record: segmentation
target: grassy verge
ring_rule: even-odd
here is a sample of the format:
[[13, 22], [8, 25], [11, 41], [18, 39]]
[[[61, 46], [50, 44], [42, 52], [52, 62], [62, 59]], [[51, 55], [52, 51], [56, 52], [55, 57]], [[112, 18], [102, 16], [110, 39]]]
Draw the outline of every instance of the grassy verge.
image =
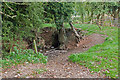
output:
[[73, 62], [79, 63], [79, 64], [89, 68], [91, 72], [91, 73], [100, 72], [101, 72], [112, 78], [118, 78], [118, 28], [116, 27], [106, 27], [108, 26], [102, 27], [102, 28], [101, 32], [98, 27], [95, 25], [85, 25], [87, 24], [79, 25], [77, 24], [73, 26], [76, 26], [74, 27], [81, 28], [83, 30], [84, 30], [88, 31], [87, 35], [89, 35], [93, 33], [96, 33], [108, 35], [108, 36], [103, 44], [98, 44], [92, 47], [87, 51], [82, 53], [74, 54], [73, 54], [69, 56], [69, 60]]

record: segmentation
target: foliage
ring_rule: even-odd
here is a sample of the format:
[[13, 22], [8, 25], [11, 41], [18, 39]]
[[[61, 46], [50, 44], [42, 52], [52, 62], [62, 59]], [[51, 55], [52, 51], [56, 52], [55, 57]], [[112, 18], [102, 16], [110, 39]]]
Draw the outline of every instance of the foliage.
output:
[[[108, 76], [112, 78], [118, 78], [118, 32], [116, 27], [107, 27], [107, 26], [102, 29], [102, 32], [97, 30], [97, 28], [96, 31], [94, 31], [94, 27], [95, 28], [97, 27], [95, 26], [91, 26], [93, 25], [89, 26], [89, 29], [90, 29], [95, 32], [90, 32], [89, 33], [89, 34], [94, 33], [99, 33], [104, 34], [110, 36], [108, 37], [107, 37], [105, 42], [102, 44], [98, 44], [92, 47], [87, 51], [82, 53], [74, 54], [70, 55], [69, 58], [70, 61], [79, 63], [80, 65], [84, 65], [84, 66], [89, 68], [92, 74], [93, 73], [98, 72], [100, 71]], [[87, 26], [86, 28], [83, 28], [87, 30], [88, 28]]]
[[36, 53], [33, 53], [35, 52], [31, 49], [23, 50], [22, 49], [18, 50], [17, 47], [14, 47], [14, 51], [9, 54], [9, 56], [7, 56], [2, 60], [3, 66], [3, 68], [10, 67], [10, 66], [19, 64], [24, 63], [40, 63], [38, 62], [43, 63], [47, 63], [47, 56], [45, 56], [41, 53], [40, 52]]
[[3, 11], [2, 18], [2, 36], [3, 44], [4, 44], [3, 48], [4, 54], [6, 50], [6, 52], [10, 52], [11, 46], [12, 48], [13, 43], [10, 42], [12, 42], [16, 43], [15, 40], [19, 40], [28, 39], [30, 41], [31, 41], [36, 38], [34, 37], [36, 36], [34, 32], [38, 32], [41, 27], [42, 27], [43, 13], [42, 14], [43, 10], [42, 3], [38, 3], [34, 2], [30, 3], [21, 2], [23, 3], [12, 2], [14, 3], [10, 2], [3, 2], [2, 5], [2, 13]]
[[[115, 18], [118, 17], [119, 12], [120, 4], [119, 2], [115, 2], [109, 3], [110, 2], [103, 3], [87, 2], [81, 3], [83, 2], [78, 3], [68, 2], [55, 2], [57, 3], [51, 2], [46, 3], [38, 2], [40, 3], [32, 2], [26, 2], [28, 3], [22, 2], [3, 2], [2, 5], [2, 36], [3, 50], [2, 48], [3, 54], [3, 58], [2, 63], [3, 61], [3, 67], [11, 65], [15, 65], [20, 63], [31, 62], [35, 63], [36, 62], [41, 62], [46, 63], [46, 61], [47, 57], [40, 53], [34, 53], [34, 51], [30, 49], [26, 50], [22, 50], [17, 43], [19, 40], [23, 42], [23, 39], [28, 39], [32, 42], [36, 37], [35, 33], [39, 31], [41, 27], [47, 26], [50, 24], [46, 24], [42, 25], [44, 22], [49, 23], [55, 23], [59, 31], [62, 28], [64, 23], [67, 22], [71, 21], [71, 18], [75, 12], [75, 15], [80, 15], [80, 19], [77, 21], [81, 20], [82, 23], [86, 22], [84, 21], [93, 22], [94, 24], [94, 19], [98, 18], [98, 21], [103, 18], [105, 14], [111, 15]], [[86, 24], [75, 24], [74, 26], [78, 28], [82, 28], [82, 30], [86, 30], [88, 31], [87, 35], [94, 33], [106, 34], [109, 35], [104, 44], [94, 46], [86, 52], [84, 53], [71, 55], [69, 58], [73, 61], [78, 62], [80, 63], [81, 60], [82, 64], [80, 65], [84, 65], [88, 67], [93, 71], [97, 72], [102, 69], [102, 67], [109, 70], [111, 64], [112, 66], [112, 67], [109, 72], [110, 73], [105, 72], [107, 76], [116, 77], [117, 71], [117, 54], [117, 36], [116, 38], [117, 32], [116, 27], [102, 27], [102, 31], [96, 31], [100, 29], [95, 25], [90, 25], [86, 26]], [[11, 53], [11, 49], [14, 45], [15, 43], [19, 49], [19, 50], [15, 48]], [[100, 67], [97, 63], [101, 60], [102, 62]], [[68, 24], [65, 24], [65, 27], [69, 27]], [[98, 67], [96, 68], [94, 65], [95, 63]], [[49, 26], [53, 27], [54, 24]], [[104, 57], [105, 58], [100, 58], [100, 57]], [[110, 55], [109, 57], [106, 55]], [[114, 73], [112, 69], [114, 69]]]
[[[73, 13], [73, 11], [74, 3], [70, 2], [66, 3], [67, 2], [55, 2], [57, 3], [51, 2], [47, 2], [49, 3], [45, 3], [44, 6], [45, 11], [47, 12], [46, 15], [47, 16], [52, 19], [53, 19], [55, 23], [57, 26], [58, 29], [63, 23], [63, 22], [67, 22], [70, 21], [71, 17]], [[50, 16], [52, 17], [49, 17]]]
[[71, 19], [73, 12], [74, 3], [72, 2], [67, 2], [69, 3], [65, 2], [55, 2], [57, 3], [53, 2], [47, 2], [49, 3], [45, 3], [47, 4], [45, 8], [45, 9], [47, 13], [47, 15], [51, 14], [51, 18], [53, 18], [54, 22], [56, 25], [58, 37], [58, 42], [60, 45], [59, 44], [59, 49], [65, 49], [65, 44], [67, 41], [66, 42], [67, 39], [65, 30], [64, 26], [64, 22], [70, 22], [71, 20]]
[[[40, 3], [32, 2], [11, 2], [3, 2], [2, 5], [2, 38], [4, 46], [3, 51], [6, 52], [10, 52], [10, 48], [12, 47], [13, 43], [10, 42], [14, 42], [13, 41], [16, 43], [15, 40], [19, 40], [18, 39], [22, 41], [23, 39], [27, 40], [26, 39], [31, 42], [36, 38], [36, 34], [35, 33], [40, 31], [40, 28], [44, 26], [42, 25], [44, 22], [53, 23], [51, 24], [55, 23], [57, 27], [58, 30], [62, 29], [63, 23], [71, 21], [71, 17], [74, 15], [80, 15], [80, 19], [77, 20], [77, 22], [81, 22], [80, 21], [83, 23], [87, 21], [88, 23], [92, 22], [93, 23], [97, 22], [94, 20], [97, 18], [99, 23], [99, 19], [101, 18], [102, 19], [104, 14], [113, 15], [111, 16], [115, 18], [118, 17], [119, 12], [120, 4], [119, 2], [105, 2], [107, 3], [101, 2], [98, 3], [94, 2], [75, 2], [77, 3], [71, 2], [55, 2], [57, 3], [51, 2], [38, 2]], [[12, 43], [9, 46], [8, 44], [10, 43]]]
[[[76, 16], [77, 15], [81, 16], [79, 18], [79, 19], [82, 23], [87, 22], [88, 23], [92, 23], [90, 22], [95, 23], [100, 21], [98, 20], [102, 20], [101, 23], [102, 26], [103, 23], [102, 22], [103, 20], [104, 22], [105, 14], [107, 14], [107, 16], [111, 16], [113, 19], [118, 18], [120, 6], [120, 3], [118, 2], [76, 2], [75, 5]], [[97, 18], [97, 22], [96, 20]]]
[[44, 8], [43, 7], [43, 3], [39, 3], [33, 2], [31, 3], [30, 4], [30, 5], [27, 10], [29, 11], [29, 14], [28, 14], [30, 21], [28, 24], [29, 25], [34, 29], [37, 29], [38, 32], [42, 26], [41, 24], [43, 23], [43, 14]]

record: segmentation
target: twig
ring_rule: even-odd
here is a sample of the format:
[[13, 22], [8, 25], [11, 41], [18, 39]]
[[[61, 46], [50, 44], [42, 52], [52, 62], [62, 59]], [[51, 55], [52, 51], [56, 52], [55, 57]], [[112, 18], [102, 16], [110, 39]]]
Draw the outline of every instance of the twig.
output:
[[10, 2], [17, 5], [30, 5], [32, 4], [24, 3], [26, 2], [22, 3]]
[[5, 3], [7, 6], [11, 11], [16, 11], [14, 10]]
[[3, 14], [8, 17], [13, 18], [17, 16], [18, 15], [11, 16], [2, 12], [0, 12], [0, 14]]

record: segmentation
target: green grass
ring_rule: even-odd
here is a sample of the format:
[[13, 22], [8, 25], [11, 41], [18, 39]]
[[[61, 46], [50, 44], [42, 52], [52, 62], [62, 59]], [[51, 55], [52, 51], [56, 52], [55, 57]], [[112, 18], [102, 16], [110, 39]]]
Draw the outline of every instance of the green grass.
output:
[[118, 78], [118, 28], [116, 27], [107, 27], [109, 26], [102, 27], [102, 28], [101, 32], [98, 27], [95, 25], [88, 25], [84, 24], [80, 26], [79, 27], [76, 23], [75, 27], [80, 28], [83, 30], [89, 31], [88, 32], [87, 36], [88, 35], [89, 35], [93, 33], [96, 33], [108, 35], [108, 36], [103, 44], [98, 44], [92, 47], [87, 51], [82, 53], [73, 54], [69, 56], [69, 60], [73, 62], [79, 63], [79, 64], [89, 68], [92, 73], [101, 71], [103, 73], [112, 78]]
[[[79, 63], [79, 64], [89, 68], [92, 73], [96, 72], [103, 71], [101, 72], [107, 75], [105, 76], [108, 76], [112, 78], [117, 78], [118, 72], [118, 28], [116, 27], [111, 27], [107, 26], [103, 27], [102, 28], [101, 32], [99, 28], [97, 25], [87, 24], [75, 24], [73, 25], [77, 28], [81, 28], [81, 29], [89, 32], [85, 34], [88, 35], [95, 33], [103, 34], [108, 36], [103, 44], [98, 44], [92, 47], [87, 51], [82, 53], [74, 54], [73, 54], [69, 56], [69, 60], [73, 61], [74, 62]], [[4, 66], [14, 64], [18, 64], [22, 62], [31, 61], [30, 62], [35, 59], [32, 58], [34, 58], [39, 54], [34, 55], [34, 53], [30, 56], [29, 54], [31, 53], [25, 53], [27, 54], [22, 55], [24, 54], [21, 54], [17, 55], [19, 54], [14, 55], [14, 56], [11, 60], [10, 58], [12, 54], [11, 55], [6, 58], [8, 59], [2, 60], [0, 60], [0, 62], [2, 61], [2, 63]], [[43, 27], [56, 27], [55, 24], [44, 24]], [[63, 25], [67, 28], [70, 28], [69, 24], [65, 24]], [[41, 70], [35, 70], [39, 73], [41, 73]], [[30, 61], [29, 58], [28, 57], [30, 57]], [[39, 59], [39, 56], [38, 57]]]
[[6, 68], [10, 68], [11, 66], [15, 66], [19, 64], [26, 63], [47, 63], [47, 56], [45, 56], [41, 53], [40, 52], [36, 53], [35, 54], [34, 50], [30, 49], [22, 50], [23, 49], [19, 50], [15, 47], [14, 46], [14, 51], [12, 52], [7, 56], [6, 56], [1, 60], [0, 61], [2, 63], [2, 67], [5, 69]]

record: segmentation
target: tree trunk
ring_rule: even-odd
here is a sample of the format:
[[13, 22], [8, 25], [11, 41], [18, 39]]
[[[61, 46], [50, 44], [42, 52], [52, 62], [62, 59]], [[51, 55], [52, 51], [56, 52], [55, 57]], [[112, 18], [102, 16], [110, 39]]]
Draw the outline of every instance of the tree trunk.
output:
[[[118, 9], [118, 14], [117, 12], [118, 16], [118, 25], [117, 25], [120, 29], [120, 14], [119, 16], [120, 12], [120, 6]], [[119, 3], [120, 5], [120, 2]]]
[[56, 23], [57, 27], [58, 40], [60, 42], [57, 42], [61, 45], [59, 45], [59, 49], [65, 49], [66, 39], [66, 34], [65, 29], [63, 23]]
[[118, 26], [119, 22], [119, 17], [120, 7], [117, 8], [119, 9], [115, 12], [114, 17], [114, 25], [117, 26]]
[[84, 25], [84, 14], [82, 12], [82, 22]]
[[104, 18], [104, 12], [103, 12], [101, 17], [101, 21], [100, 25], [103, 26]]
[[99, 23], [100, 14], [97, 15], [97, 19], [96, 23], [100, 29], [101, 31], [101, 26], [100, 28]]
[[100, 14], [98, 14], [97, 17], [97, 23], [99, 23]]
[[59, 49], [65, 49], [66, 40], [66, 36], [65, 33], [66, 35], [65, 30], [63, 26], [59, 31], [58, 37], [59, 41], [60, 44]]
[[114, 21], [113, 23], [116, 27], [118, 20], [118, 18], [117, 11], [114, 11], [114, 15], [113, 19]]
[[70, 25], [72, 30], [73, 30], [74, 33], [76, 37], [76, 41], [77, 43], [80, 42], [80, 38], [83, 38], [81, 37], [80, 36], [75, 29], [72, 23], [73, 22], [69, 22]]
[[[102, 12], [101, 21], [100, 25], [103, 26], [104, 20], [105, 22], [104, 16], [105, 12]], [[103, 11], [105, 11], [105, 4], [103, 7]], [[103, 1], [103, 3], [104, 3], [104, 2]]]
[[93, 22], [93, 11], [92, 9], [90, 19], [88, 23]]
[[64, 16], [60, 15], [62, 17], [56, 18], [58, 17], [54, 14], [55, 19], [55, 23], [57, 27], [58, 41], [59, 45], [59, 49], [65, 49], [66, 47], [65, 48], [66, 40], [66, 34], [63, 22], [63, 17]]
[[88, 11], [87, 16], [88, 20], [89, 18], [88, 25], [90, 22], [90, 13], [88, 9], [87, 13]]
[[117, 10], [113, 9], [113, 20], [117, 19], [116, 18], [116, 11]]
[[120, 7], [118, 7], [117, 16], [117, 18], [119, 18], [120, 8]]

